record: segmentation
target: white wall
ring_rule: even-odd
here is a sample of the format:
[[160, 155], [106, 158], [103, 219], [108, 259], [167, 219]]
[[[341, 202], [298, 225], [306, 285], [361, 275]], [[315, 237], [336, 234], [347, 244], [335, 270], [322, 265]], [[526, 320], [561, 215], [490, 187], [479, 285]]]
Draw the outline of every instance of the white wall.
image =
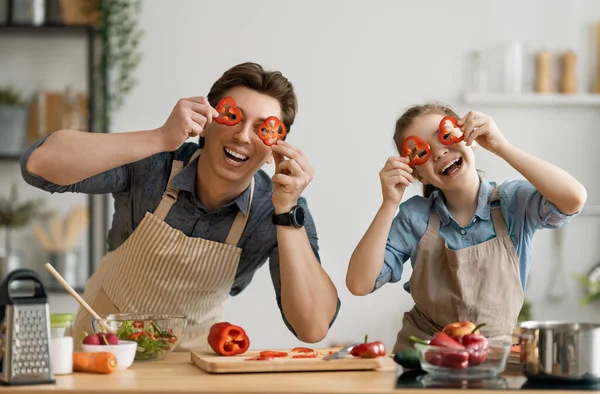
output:
[[[360, 340], [366, 333], [392, 347], [403, 313], [413, 305], [410, 297], [400, 287], [411, 275], [408, 263], [402, 283], [388, 285], [369, 297], [354, 297], [345, 289], [344, 278], [350, 254], [369, 224], [381, 200], [378, 172], [388, 156], [397, 154], [391, 140], [395, 121], [406, 106], [433, 99], [449, 102], [462, 114], [472, 108], [492, 115], [507, 138], [516, 145], [569, 171], [587, 187], [590, 204], [600, 204], [600, 185], [595, 170], [600, 164], [595, 141], [600, 115], [597, 107], [468, 106], [461, 100], [470, 51], [480, 48], [487, 49], [512, 39], [524, 41], [529, 55], [543, 48], [558, 52], [571, 48], [578, 53], [579, 90], [586, 91], [592, 86], [595, 58], [592, 23], [600, 18], [600, 4], [593, 0], [574, 1], [548, 0], [481, 2], [475, 0], [412, 2], [386, 1], [353, 2], [331, 1], [232, 1], [226, 7], [216, 2], [145, 0], [139, 20], [146, 32], [141, 47], [145, 58], [136, 74], [140, 81], [115, 119], [116, 132], [152, 128], [162, 125], [179, 97], [207, 94], [212, 83], [231, 65], [249, 60], [283, 71], [296, 86], [300, 107], [289, 141], [302, 149], [316, 169], [316, 176], [305, 192], [319, 231], [322, 262], [338, 287], [343, 309], [324, 344]], [[262, 268], [246, 291], [228, 303], [227, 318], [246, 327], [256, 347], [290, 346], [298, 343], [281, 322], [274, 298], [267, 266]], [[559, 281], [571, 291], [559, 304], [546, 299], [545, 287], [551, 280], [554, 257], [552, 232], [543, 231], [537, 235], [529, 291], [535, 319], [600, 320], [600, 307], [578, 307], [581, 289], [564, 273]], [[567, 227], [563, 257], [567, 272], [585, 273], [600, 260], [600, 217], [580, 217]], [[485, 170], [488, 179], [499, 181], [521, 177], [511, 167], [481, 149], [477, 150], [478, 167]], [[71, 308], [71, 302], [54, 299], [54, 309]], [[526, 89], [530, 91], [532, 63], [528, 56]], [[415, 187], [406, 198], [420, 191]]]

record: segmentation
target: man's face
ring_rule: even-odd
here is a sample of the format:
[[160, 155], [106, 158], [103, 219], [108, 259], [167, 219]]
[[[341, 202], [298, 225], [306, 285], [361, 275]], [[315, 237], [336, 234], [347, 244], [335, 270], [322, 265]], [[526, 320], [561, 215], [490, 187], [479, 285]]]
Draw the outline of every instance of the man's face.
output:
[[236, 87], [226, 92], [224, 96], [231, 96], [242, 113], [242, 121], [236, 125], [232, 126], [221, 125], [213, 121], [206, 129], [202, 135], [206, 137], [203, 153], [208, 159], [210, 170], [219, 177], [231, 182], [241, 181], [249, 178], [266, 163], [272, 161], [272, 152], [270, 147], [264, 144], [257, 134], [257, 128], [268, 116], [276, 116], [281, 119], [281, 108], [277, 99], [244, 87]]

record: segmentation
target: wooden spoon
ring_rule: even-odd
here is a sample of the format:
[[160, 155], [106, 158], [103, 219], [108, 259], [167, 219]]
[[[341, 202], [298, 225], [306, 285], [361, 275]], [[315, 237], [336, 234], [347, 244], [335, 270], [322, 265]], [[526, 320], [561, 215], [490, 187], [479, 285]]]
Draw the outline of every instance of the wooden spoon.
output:
[[87, 310], [94, 318], [98, 319], [100, 324], [110, 333], [116, 334], [115, 330], [114, 330], [103, 320], [101, 318], [87, 303], [64, 279], [54, 268], [50, 263], [46, 263], [45, 266], [46, 268], [62, 286], [65, 290], [71, 294], [83, 308]]

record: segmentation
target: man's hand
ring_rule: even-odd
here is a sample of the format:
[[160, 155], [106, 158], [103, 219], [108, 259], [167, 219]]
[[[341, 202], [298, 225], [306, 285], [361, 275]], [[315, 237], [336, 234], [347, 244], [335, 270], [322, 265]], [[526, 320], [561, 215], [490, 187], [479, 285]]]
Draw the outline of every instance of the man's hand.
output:
[[157, 130], [161, 136], [164, 151], [173, 151], [177, 149], [188, 139], [202, 134], [206, 126], [212, 122], [213, 118], [218, 116], [218, 112], [210, 105], [206, 97], [190, 97], [192, 98], [181, 99], [178, 101], [164, 125]]
[[273, 183], [273, 195], [272, 199], [274, 208], [276, 214], [283, 213], [290, 211], [292, 207], [296, 205], [298, 199], [306, 187], [312, 180], [314, 176], [314, 170], [304, 155], [301, 150], [284, 141], [278, 141], [272, 148], [276, 167], [274, 175], [272, 179]]

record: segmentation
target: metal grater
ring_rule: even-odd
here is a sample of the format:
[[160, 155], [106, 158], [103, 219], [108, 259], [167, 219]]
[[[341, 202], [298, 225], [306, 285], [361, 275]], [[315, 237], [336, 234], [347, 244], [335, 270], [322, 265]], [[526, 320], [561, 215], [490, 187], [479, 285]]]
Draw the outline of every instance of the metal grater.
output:
[[[21, 385], [55, 383], [50, 360], [50, 333], [49, 310], [46, 292], [37, 274], [33, 271], [26, 269], [17, 269], [8, 274], [0, 285], [0, 382], [7, 385]], [[31, 281], [35, 283], [33, 296], [14, 297], [10, 293], [10, 286], [12, 282], [17, 280], [22, 281]]]

